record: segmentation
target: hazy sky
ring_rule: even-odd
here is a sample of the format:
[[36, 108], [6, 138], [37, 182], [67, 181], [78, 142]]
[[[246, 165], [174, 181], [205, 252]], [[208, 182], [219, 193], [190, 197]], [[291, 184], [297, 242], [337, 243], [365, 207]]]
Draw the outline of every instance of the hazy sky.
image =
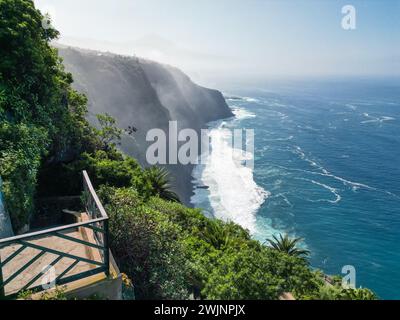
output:
[[[106, 50], [124, 54], [133, 54], [176, 65], [194, 77], [221, 75], [229, 77], [266, 77], [278, 75], [303, 76], [312, 75], [400, 75], [400, 0], [287, 0], [265, 1], [259, 0], [43, 0], [34, 0], [38, 8], [52, 15], [55, 27], [63, 34], [59, 42], [88, 48]], [[341, 26], [342, 15], [341, 10], [346, 3], [356, 7], [356, 30], [344, 30]]]

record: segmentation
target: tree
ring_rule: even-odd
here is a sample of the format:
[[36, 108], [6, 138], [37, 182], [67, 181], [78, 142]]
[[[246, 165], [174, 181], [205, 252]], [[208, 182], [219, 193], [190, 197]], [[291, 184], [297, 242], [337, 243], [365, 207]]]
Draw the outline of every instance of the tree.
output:
[[[0, 0], [0, 96], [0, 120], [14, 123], [23, 123], [45, 128], [48, 132], [48, 138], [50, 143], [49, 152], [50, 157], [56, 154], [67, 154], [67, 148], [74, 149], [71, 145], [71, 130], [76, 130], [78, 126], [74, 120], [84, 121], [84, 116], [86, 112], [86, 101], [79, 101], [84, 104], [83, 108], [84, 112], [80, 112], [81, 106], [76, 105], [76, 95], [72, 97], [72, 76], [65, 71], [56, 49], [50, 46], [50, 41], [58, 38], [59, 32], [49, 25], [43, 26], [44, 16], [34, 6], [33, 2], [28, 0]], [[78, 110], [79, 119], [70, 115]], [[70, 108], [70, 99], [74, 100], [75, 106]]]
[[158, 196], [163, 199], [174, 202], [181, 202], [178, 196], [175, 192], [171, 190], [172, 186], [171, 185], [168, 171], [164, 168], [154, 166], [146, 169], [146, 175], [150, 182], [155, 196]]
[[119, 142], [124, 131], [116, 126], [116, 120], [108, 114], [100, 114], [96, 115], [98, 121], [101, 129], [97, 131], [97, 135], [98, 135], [103, 145], [104, 150], [109, 150], [115, 147]]
[[273, 249], [283, 252], [291, 256], [306, 258], [310, 253], [308, 250], [304, 249], [299, 249], [297, 245], [299, 245], [297, 244], [303, 240], [300, 238], [290, 238], [287, 234], [283, 236], [280, 234], [278, 239], [278, 237], [274, 235], [272, 239], [267, 239], [267, 241]]

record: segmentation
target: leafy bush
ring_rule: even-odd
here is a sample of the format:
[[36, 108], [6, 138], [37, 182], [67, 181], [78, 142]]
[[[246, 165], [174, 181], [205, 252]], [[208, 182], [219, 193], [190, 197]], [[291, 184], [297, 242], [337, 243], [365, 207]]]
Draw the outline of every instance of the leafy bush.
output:
[[98, 187], [102, 185], [106, 185], [119, 188], [125, 188], [134, 187], [140, 194], [142, 198], [148, 198], [151, 194], [152, 191], [150, 182], [146, 178], [142, 169], [136, 160], [132, 158], [123, 156], [122, 154], [113, 149], [109, 152], [102, 151], [97, 151], [93, 154], [84, 153], [80, 160], [68, 166], [69, 171], [81, 173], [79, 172], [86, 169], [95, 187]]
[[135, 295], [138, 299], [184, 299], [189, 297], [185, 281], [187, 269], [187, 263], [184, 258], [182, 245], [177, 240], [181, 232], [180, 228], [169, 221], [168, 217], [148, 207], [143, 203], [135, 190], [131, 189], [114, 189], [104, 186], [99, 193], [106, 205], [106, 209], [110, 217], [110, 246], [120, 268], [134, 281]]
[[200, 284], [199, 290], [203, 298], [212, 299], [276, 299], [284, 292], [293, 292], [298, 299], [305, 295], [317, 291], [321, 282], [318, 276], [300, 259], [267, 248], [255, 241], [242, 239], [238, 241], [233, 241], [221, 251], [208, 244], [201, 244], [201, 239], [189, 238], [187, 252]]
[[18, 230], [29, 222], [29, 217], [33, 210], [33, 198], [35, 193], [36, 181], [36, 176], [40, 165], [41, 157], [45, 154], [47, 137], [44, 130], [23, 124], [15, 125], [6, 122], [0, 125], [0, 174], [4, 182], [3, 187], [6, 209], [10, 215], [14, 230]]
[[334, 285], [325, 284], [320, 286], [320, 290], [313, 296], [309, 297], [309, 299], [324, 300], [376, 300], [378, 299], [377, 295], [370, 290], [365, 288], [344, 288], [338, 283]]

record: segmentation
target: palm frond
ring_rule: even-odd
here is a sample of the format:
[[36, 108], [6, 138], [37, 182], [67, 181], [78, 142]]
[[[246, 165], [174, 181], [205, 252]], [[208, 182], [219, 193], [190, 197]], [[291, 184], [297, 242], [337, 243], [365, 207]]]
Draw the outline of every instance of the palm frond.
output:
[[300, 249], [298, 246], [299, 242], [303, 241], [303, 239], [301, 238], [290, 238], [286, 233], [283, 237], [281, 233], [278, 238], [278, 236], [274, 235], [271, 239], [267, 239], [268, 244], [269, 242], [270, 247], [281, 252], [283, 252], [289, 255], [303, 258], [307, 257], [310, 253], [310, 251], [305, 249]]
[[154, 195], [158, 196], [163, 199], [174, 202], [180, 202], [179, 196], [172, 190], [172, 186], [170, 182], [169, 172], [164, 168], [154, 166], [146, 169], [146, 174], [152, 186], [153, 191]]

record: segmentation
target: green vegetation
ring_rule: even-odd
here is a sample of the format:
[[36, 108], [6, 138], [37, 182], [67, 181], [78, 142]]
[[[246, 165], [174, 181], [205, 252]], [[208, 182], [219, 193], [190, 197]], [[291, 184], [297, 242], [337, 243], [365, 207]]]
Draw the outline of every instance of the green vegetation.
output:
[[[172, 191], [167, 171], [159, 168], [142, 169], [136, 160], [121, 154], [116, 148], [122, 132], [109, 115], [98, 115], [99, 128], [92, 128], [85, 119], [87, 98], [71, 88], [72, 76], [65, 72], [56, 50], [49, 45], [49, 41], [57, 37], [58, 32], [52, 28], [44, 29], [42, 25], [43, 17], [30, 0], [0, 0], [0, 147], [0, 174], [3, 178], [6, 207], [11, 216], [14, 229], [20, 230], [34, 213], [36, 196], [65, 195], [76, 195], [82, 192], [81, 170], [87, 170], [110, 216], [110, 243], [112, 251], [121, 269], [133, 283], [135, 297], [139, 299], [181, 299], [196, 298], [219, 299], [276, 299], [284, 292], [291, 292], [299, 299], [339, 298], [354, 299], [374, 298], [373, 294], [365, 289], [343, 291], [326, 285], [320, 272], [311, 270], [306, 257], [306, 251], [297, 248], [298, 239], [292, 240], [286, 237], [270, 242], [272, 249], [252, 239], [247, 231], [235, 224], [206, 218], [199, 210], [187, 208], [180, 204], [177, 195]], [[62, 291], [55, 294], [57, 299], [66, 299]], [[126, 295], [133, 297], [130, 288]], [[130, 133], [136, 132], [134, 128], [129, 128]]]
[[[56, 286], [53, 290], [49, 291], [41, 292], [35, 292], [31, 290], [28, 290], [20, 292], [17, 298], [17, 299], [24, 300], [55, 300], [59, 301], [76, 300], [81, 300], [77, 298], [77, 297], [69, 295], [66, 292], [66, 288], [65, 286], [61, 287]], [[85, 300], [104, 300], [102, 297], [95, 294], [84, 299]]]
[[86, 98], [71, 89], [72, 76], [65, 72], [56, 50], [49, 45], [49, 41], [55, 39], [59, 33], [52, 28], [44, 29], [42, 25], [43, 16], [35, 9], [32, 1], [24, 0], [0, 0], [0, 7], [0, 170], [0, 174], [4, 180], [6, 205], [11, 217], [14, 229], [18, 230], [28, 223], [33, 207], [37, 176], [40, 166], [54, 162], [66, 161], [73, 158], [84, 150], [94, 149], [93, 143], [99, 140], [94, 136], [95, 131], [90, 127], [85, 119], [86, 109]]
[[21, 292], [18, 296], [18, 299], [27, 300], [59, 300], [57, 301], [64, 300], [68, 300], [68, 298], [65, 293], [65, 289], [62, 287], [56, 287], [53, 291], [49, 292], [38, 293], [36, 297], [34, 292], [29, 290]]
[[198, 210], [187, 208], [179, 204], [166, 201], [156, 197], [143, 201], [134, 188], [114, 188], [105, 186], [98, 192], [110, 217], [111, 245], [113, 253], [117, 258], [120, 267], [134, 281], [136, 297], [144, 299], [154, 298], [167, 299], [186, 299], [192, 296], [210, 299], [276, 299], [285, 291], [295, 292], [300, 298], [303, 294], [317, 293], [321, 280], [308, 266], [304, 260], [270, 249], [251, 239], [247, 231], [234, 224], [208, 219]]
[[41, 128], [24, 124], [13, 124], [3, 121], [0, 125], [0, 175], [4, 180], [3, 191], [7, 206], [7, 210], [12, 213], [11, 217], [14, 228], [19, 228], [28, 223], [29, 215], [33, 210], [33, 196], [35, 191], [36, 177], [41, 161], [42, 156], [46, 153], [46, 131]]
[[290, 238], [287, 234], [283, 236], [280, 233], [279, 238], [277, 236], [273, 235], [272, 239], [267, 239], [267, 241], [273, 249], [283, 252], [291, 256], [300, 257], [307, 257], [310, 253], [308, 250], [304, 249], [299, 249], [298, 247], [298, 243], [302, 241], [304, 239], [298, 238]]
[[360, 288], [356, 289], [352, 288], [343, 288], [340, 282], [333, 285], [327, 285], [321, 287], [318, 293], [317, 297], [309, 297], [309, 299], [314, 299], [316, 298], [322, 300], [377, 300], [378, 298], [375, 293], [368, 289], [364, 288]]
[[116, 126], [116, 120], [107, 114], [103, 115], [104, 114], [100, 114], [96, 116], [100, 126], [100, 130], [96, 130], [97, 135], [102, 143], [104, 150], [109, 151], [116, 147], [116, 143], [120, 143], [119, 142], [124, 131]]
[[169, 180], [170, 180], [168, 171], [163, 168], [154, 166], [145, 170], [146, 178], [150, 181], [152, 190], [153, 190], [153, 195], [158, 196], [163, 199], [175, 202], [180, 202], [178, 195], [174, 192], [170, 190], [172, 187]]

